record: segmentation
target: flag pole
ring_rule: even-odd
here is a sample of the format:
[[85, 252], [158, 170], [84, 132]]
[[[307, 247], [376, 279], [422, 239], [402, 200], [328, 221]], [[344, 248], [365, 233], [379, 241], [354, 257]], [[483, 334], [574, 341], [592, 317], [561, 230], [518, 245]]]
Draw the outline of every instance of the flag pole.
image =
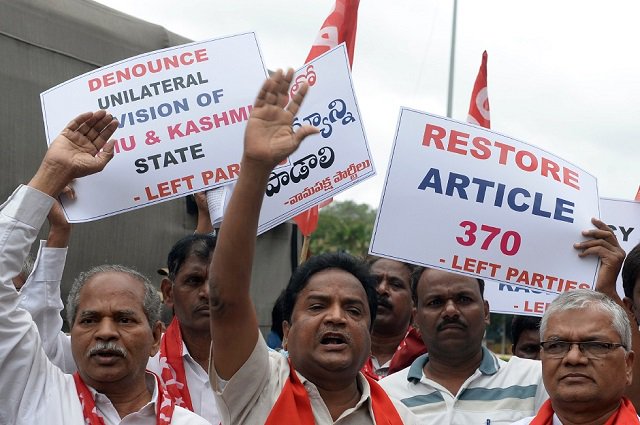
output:
[[454, 0], [453, 13], [452, 31], [451, 42], [450, 65], [449, 74], [448, 95], [447, 104], [447, 117], [451, 118], [452, 116], [453, 87], [454, 72], [455, 52], [456, 31], [457, 9], [457, 0]]

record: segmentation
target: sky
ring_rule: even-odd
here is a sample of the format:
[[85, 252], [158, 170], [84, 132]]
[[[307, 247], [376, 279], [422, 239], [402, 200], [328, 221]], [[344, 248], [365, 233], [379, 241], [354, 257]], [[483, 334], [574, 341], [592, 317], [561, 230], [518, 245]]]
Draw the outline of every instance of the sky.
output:
[[[488, 85], [492, 129], [554, 153], [596, 176], [601, 197], [633, 199], [640, 184], [640, 113], [640, 54], [636, 44], [640, 41], [640, 2], [633, 0], [577, 1], [458, 0], [452, 118], [466, 121], [472, 89], [484, 50], [488, 51]], [[342, 193], [335, 198], [378, 206], [393, 142], [400, 107], [404, 106], [439, 115], [446, 115], [453, 8], [453, 0], [361, 0], [352, 75], [361, 115], [377, 171], [376, 176]], [[267, 68], [272, 69], [301, 66], [322, 24], [332, 9], [335, 0], [278, 0], [274, 1], [242, 0], [183, 0], [179, 2], [164, 0], [99, 0], [105, 5], [147, 21], [161, 25], [173, 32], [197, 41], [250, 31], [256, 32]]]

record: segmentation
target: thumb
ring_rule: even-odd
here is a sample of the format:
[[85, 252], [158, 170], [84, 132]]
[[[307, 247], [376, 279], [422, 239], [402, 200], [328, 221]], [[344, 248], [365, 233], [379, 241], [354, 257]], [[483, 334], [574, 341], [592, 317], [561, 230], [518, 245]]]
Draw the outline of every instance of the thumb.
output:
[[112, 139], [108, 141], [98, 153], [95, 157], [96, 161], [96, 171], [101, 171], [114, 156], [114, 148], [115, 140]]
[[301, 127], [294, 133], [295, 139], [297, 144], [299, 144], [308, 136], [319, 133], [319, 131], [316, 127], [308, 125], [305, 125]]

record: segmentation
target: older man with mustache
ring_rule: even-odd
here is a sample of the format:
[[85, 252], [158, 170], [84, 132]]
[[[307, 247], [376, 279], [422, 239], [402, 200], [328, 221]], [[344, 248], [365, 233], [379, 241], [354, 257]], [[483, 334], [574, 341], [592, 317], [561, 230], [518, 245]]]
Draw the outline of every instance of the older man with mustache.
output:
[[50, 146], [37, 172], [27, 185], [19, 187], [0, 208], [0, 376], [1, 424], [33, 424], [38, 423], [74, 425], [157, 424], [208, 424], [205, 420], [191, 412], [176, 405], [156, 376], [145, 372], [147, 360], [158, 351], [162, 326], [159, 320], [159, 296], [148, 280], [137, 272], [120, 266], [102, 266], [80, 275], [74, 284], [69, 306], [72, 352], [78, 367], [77, 374], [67, 375], [49, 361], [43, 349], [37, 329], [29, 313], [18, 307], [19, 296], [11, 280], [18, 272], [54, 200], [71, 180], [101, 171], [113, 156], [113, 141], [108, 141], [119, 123], [104, 111], [80, 115], [70, 122]]

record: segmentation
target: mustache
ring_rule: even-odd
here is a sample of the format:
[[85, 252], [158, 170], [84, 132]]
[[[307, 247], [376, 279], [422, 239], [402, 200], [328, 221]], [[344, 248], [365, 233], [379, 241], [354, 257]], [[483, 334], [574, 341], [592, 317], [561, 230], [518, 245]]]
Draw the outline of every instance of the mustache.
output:
[[467, 325], [456, 318], [444, 318], [437, 326], [437, 331], [441, 331], [444, 327], [445, 326], [453, 324], [457, 325], [465, 329], [467, 328]]
[[87, 353], [87, 357], [90, 357], [94, 355], [107, 353], [108, 354], [114, 354], [126, 358], [127, 356], [127, 350], [114, 342], [97, 342]]
[[390, 310], [394, 308], [393, 307], [388, 298], [386, 297], [379, 297], [378, 296], [377, 301], [378, 306], [382, 306]]

